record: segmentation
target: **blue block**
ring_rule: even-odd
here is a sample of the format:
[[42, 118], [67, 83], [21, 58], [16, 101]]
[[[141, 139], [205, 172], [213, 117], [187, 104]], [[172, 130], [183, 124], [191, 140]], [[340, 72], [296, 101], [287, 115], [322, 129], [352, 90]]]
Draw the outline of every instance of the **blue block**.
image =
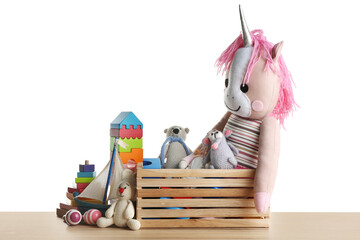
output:
[[161, 167], [160, 158], [143, 158], [143, 169], [161, 169]]
[[133, 125], [134, 129], [137, 129], [137, 126], [140, 125], [140, 128], [143, 129], [143, 125], [140, 120], [136, 117], [134, 113], [130, 112], [121, 112], [112, 122], [110, 125], [110, 128], [113, 129], [122, 129], [124, 124], [126, 127], [126, 129], [130, 129], [130, 126]]
[[80, 178], [87, 178], [96, 177], [96, 172], [77, 172], [77, 177]]
[[95, 165], [92, 164], [86, 165], [79, 164], [79, 171], [82, 172], [94, 172], [95, 170]]

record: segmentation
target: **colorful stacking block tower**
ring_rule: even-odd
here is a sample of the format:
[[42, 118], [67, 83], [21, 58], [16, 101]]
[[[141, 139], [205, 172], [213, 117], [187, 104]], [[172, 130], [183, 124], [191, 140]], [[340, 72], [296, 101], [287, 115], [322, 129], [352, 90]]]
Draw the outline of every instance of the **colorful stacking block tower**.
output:
[[[70, 205], [62, 203], [61, 202], [59, 208], [56, 209], [56, 213], [58, 217], [62, 217], [68, 210], [73, 209], [78, 209], [76, 202], [74, 200], [73, 193], [76, 192], [81, 193], [90, 183], [96, 176], [95, 167], [95, 165], [91, 164], [89, 164], [89, 160], [85, 160], [85, 164], [79, 164], [79, 172], [77, 172], [77, 178], [75, 178], [76, 188], [73, 188], [69, 187], [66, 193], [66, 196], [69, 201], [70, 199]], [[86, 199], [86, 201], [90, 202], [93, 200], [89, 199]]]
[[77, 178], [75, 178], [75, 183], [77, 184], [77, 188], [79, 191], [80, 194], [90, 183], [96, 176], [95, 167], [95, 165], [91, 164], [90, 165], [88, 160], [85, 160], [85, 164], [79, 164], [79, 171], [77, 174]]
[[121, 138], [120, 139], [127, 144], [127, 147], [125, 148], [119, 145], [118, 146], [118, 150], [120, 154], [120, 158], [125, 165], [129, 160], [133, 160], [137, 163], [143, 161], [143, 147], [142, 143], [143, 131], [143, 125], [140, 120], [136, 117], [134, 113], [130, 112], [121, 112], [112, 122], [110, 125], [110, 149], [111, 155], [113, 149], [115, 137]]

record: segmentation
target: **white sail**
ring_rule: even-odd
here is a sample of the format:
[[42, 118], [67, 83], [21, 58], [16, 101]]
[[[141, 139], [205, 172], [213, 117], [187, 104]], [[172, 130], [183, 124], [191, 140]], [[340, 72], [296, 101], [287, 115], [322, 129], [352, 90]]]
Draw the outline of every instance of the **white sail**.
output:
[[[77, 196], [80, 197], [94, 199], [101, 201], [103, 201], [104, 196], [110, 167], [111, 162], [111, 158], [110, 160], [105, 167], [95, 179], [86, 187], [82, 193]], [[116, 192], [121, 180], [121, 173], [124, 169], [124, 167], [121, 162], [119, 156], [119, 154], [116, 148], [114, 162], [111, 175], [110, 184], [111, 186], [115, 186], [110, 188], [110, 193], [108, 199], [110, 199], [115, 198], [112, 196], [116, 196]]]
[[84, 189], [82, 193], [77, 196], [80, 197], [95, 199], [101, 201], [103, 201], [103, 197], [104, 197], [107, 179], [108, 177], [111, 160], [110, 160], [105, 167], [89, 185]]
[[118, 192], [118, 188], [120, 184], [121, 180], [121, 176], [124, 169], [124, 167], [120, 159], [119, 154], [120, 153], [116, 153], [115, 155], [114, 166], [114, 170], [112, 174], [112, 177], [110, 189], [109, 193], [108, 200], [110, 200], [114, 199], [118, 197], [117, 192]]

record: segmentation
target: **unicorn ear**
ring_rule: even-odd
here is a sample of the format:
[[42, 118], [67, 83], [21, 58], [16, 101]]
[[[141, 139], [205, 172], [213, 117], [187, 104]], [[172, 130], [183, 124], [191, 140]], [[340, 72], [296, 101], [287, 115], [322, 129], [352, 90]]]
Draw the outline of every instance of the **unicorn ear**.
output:
[[271, 51], [272, 57], [274, 62], [277, 62], [280, 56], [281, 56], [281, 52], [283, 47], [284, 42], [282, 41], [274, 45]]

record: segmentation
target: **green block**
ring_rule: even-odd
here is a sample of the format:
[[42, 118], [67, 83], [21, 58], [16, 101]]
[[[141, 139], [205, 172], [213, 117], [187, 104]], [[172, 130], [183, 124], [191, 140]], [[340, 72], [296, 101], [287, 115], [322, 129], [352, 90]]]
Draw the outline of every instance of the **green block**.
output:
[[115, 137], [110, 137], [110, 151], [114, 151], [113, 150], [114, 145]]
[[75, 178], [75, 183], [88, 183], [92, 182], [95, 177], [91, 177], [87, 178]]
[[[120, 146], [118, 146], [118, 152], [126, 152], [130, 153], [132, 149], [137, 148], [143, 148], [142, 138], [138, 139], [138, 138], [133, 139], [131, 138], [129, 139], [125, 138], [120, 140], [124, 141], [127, 145], [128, 143], [128, 147], [126, 149]], [[110, 151], [113, 151], [113, 149], [115, 137], [111, 137], [110, 140]]]

